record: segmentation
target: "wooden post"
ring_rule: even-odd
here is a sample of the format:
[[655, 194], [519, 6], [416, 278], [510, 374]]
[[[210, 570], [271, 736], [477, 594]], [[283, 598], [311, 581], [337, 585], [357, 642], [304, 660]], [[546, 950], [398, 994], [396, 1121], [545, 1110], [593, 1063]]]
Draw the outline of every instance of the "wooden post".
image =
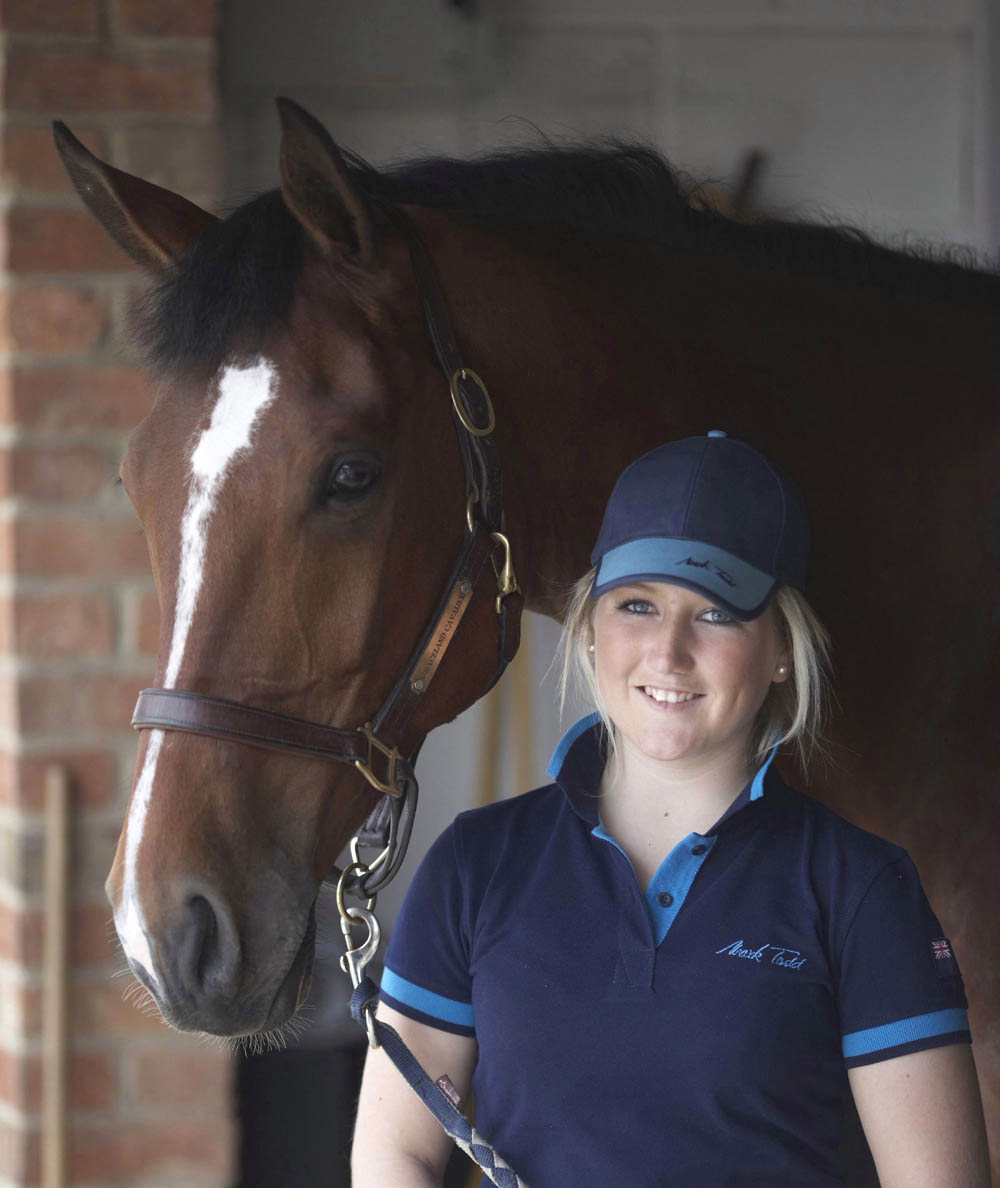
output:
[[65, 1188], [67, 1181], [66, 1155], [68, 1040], [68, 934], [69, 830], [70, 822], [68, 778], [64, 768], [51, 764], [46, 771], [46, 820], [44, 874], [45, 911], [43, 1017], [43, 1143], [42, 1156], [43, 1188]]

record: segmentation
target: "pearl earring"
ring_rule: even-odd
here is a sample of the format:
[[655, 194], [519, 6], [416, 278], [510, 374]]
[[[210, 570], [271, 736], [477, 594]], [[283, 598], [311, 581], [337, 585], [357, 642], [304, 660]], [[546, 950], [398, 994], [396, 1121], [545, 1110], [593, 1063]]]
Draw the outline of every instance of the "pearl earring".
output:
[[778, 674], [783, 676], [788, 672], [787, 666], [783, 665], [779, 665], [777, 670]]
[[595, 648], [594, 644], [589, 644], [586, 650], [590, 653], [594, 653], [595, 649]]

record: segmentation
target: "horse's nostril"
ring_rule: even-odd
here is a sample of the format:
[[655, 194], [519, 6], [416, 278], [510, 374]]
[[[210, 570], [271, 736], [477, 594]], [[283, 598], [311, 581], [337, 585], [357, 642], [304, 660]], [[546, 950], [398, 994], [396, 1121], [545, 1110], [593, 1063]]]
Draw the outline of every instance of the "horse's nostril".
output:
[[239, 938], [230, 914], [224, 903], [210, 893], [198, 892], [190, 895], [185, 902], [176, 952], [180, 982], [193, 997], [228, 1000], [235, 996], [239, 988], [241, 965]]

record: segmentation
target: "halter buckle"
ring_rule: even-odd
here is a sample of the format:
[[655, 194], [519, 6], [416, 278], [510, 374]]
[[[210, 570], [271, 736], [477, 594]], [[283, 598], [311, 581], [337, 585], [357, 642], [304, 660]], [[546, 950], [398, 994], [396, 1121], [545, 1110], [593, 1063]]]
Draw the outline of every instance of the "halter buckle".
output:
[[501, 612], [501, 604], [505, 597], [520, 590], [514, 572], [510, 545], [508, 539], [502, 532], [491, 532], [492, 539], [504, 547], [504, 560], [501, 568], [497, 571], [496, 562], [493, 563], [498, 582], [498, 593], [496, 601], [496, 609], [498, 616]]
[[[399, 787], [396, 776], [396, 765], [403, 760], [396, 746], [388, 747], [378, 739], [372, 731], [370, 722], [366, 722], [359, 730], [366, 737], [368, 744], [368, 753], [367, 762], [359, 759], [355, 760], [354, 765], [368, 781], [371, 785], [381, 792], [397, 799], [403, 796], [403, 790]], [[372, 765], [374, 750], [380, 752], [387, 762], [387, 783], [382, 782], [373, 772]]]

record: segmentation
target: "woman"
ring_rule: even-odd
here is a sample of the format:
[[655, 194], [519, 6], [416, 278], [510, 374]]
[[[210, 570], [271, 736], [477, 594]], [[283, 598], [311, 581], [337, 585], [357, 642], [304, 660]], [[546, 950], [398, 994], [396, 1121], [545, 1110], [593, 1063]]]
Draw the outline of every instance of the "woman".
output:
[[[821, 720], [826, 634], [803, 597], [809, 532], [799, 490], [751, 446], [714, 432], [656, 448], [625, 470], [612, 494], [588, 572], [570, 600], [565, 633], [566, 667], [577, 664], [598, 708], [561, 741], [549, 770], [553, 785], [460, 816], [433, 846], [414, 880], [387, 954], [379, 1015], [398, 1029], [432, 1077], [447, 1074], [463, 1098], [473, 1087], [477, 1127], [531, 1188], [843, 1184], [839, 1153], [844, 1098], [852, 1092], [884, 1188], [986, 1188], [989, 1159], [959, 969], [905, 851], [850, 824], [785, 784], [771, 762], [779, 742], [808, 758]], [[355, 1187], [439, 1185], [449, 1142], [381, 1051], [368, 1055], [352, 1158]]]

